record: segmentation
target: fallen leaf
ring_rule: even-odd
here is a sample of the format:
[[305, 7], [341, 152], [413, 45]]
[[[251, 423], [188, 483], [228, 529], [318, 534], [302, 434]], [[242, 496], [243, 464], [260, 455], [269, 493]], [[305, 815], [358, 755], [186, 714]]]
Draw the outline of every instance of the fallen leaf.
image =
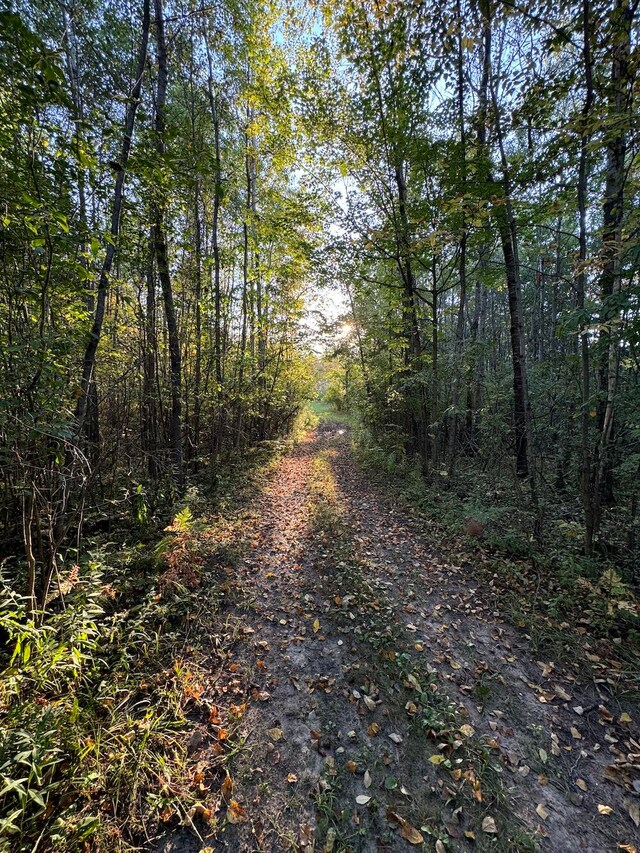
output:
[[372, 783], [372, 779], [370, 774], [368, 770], [365, 770], [364, 776], [363, 779], [364, 786], [368, 789], [371, 785]]
[[605, 815], [609, 815], [613, 812], [613, 808], [607, 805], [599, 804], [598, 803], [597, 809], [600, 814]]
[[433, 755], [428, 758], [429, 762], [435, 765], [438, 765], [445, 761], [445, 756], [444, 756], [440, 754], [435, 754]]
[[281, 728], [275, 727], [267, 730], [267, 733], [272, 741], [276, 742], [280, 741], [283, 737], [283, 732]]
[[320, 629], [320, 623], [318, 618], [316, 618], [313, 623], [313, 629], [314, 633], [317, 633]]
[[371, 799], [371, 796], [367, 795], [358, 795], [356, 798], [356, 803], [359, 805], [365, 805], [369, 803]]
[[297, 774], [293, 773], [289, 773], [287, 777], [287, 781], [292, 784], [296, 783], [298, 780]]
[[571, 727], [570, 732], [571, 730], [571, 734], [574, 739], [582, 739], [582, 736], [580, 732], [575, 727]]
[[549, 817], [549, 813], [547, 809], [542, 804], [538, 804], [536, 808], [536, 813], [544, 820], [545, 820]]
[[577, 778], [579, 779], [576, 779], [576, 784], [581, 790], [586, 792], [588, 789], [587, 784], [585, 780], [581, 778]]
[[459, 730], [465, 737], [472, 737], [475, 733], [475, 729], [471, 725], [467, 724], [463, 724]]
[[328, 829], [324, 847], [323, 848], [323, 853], [331, 853], [334, 849], [335, 842], [337, 837], [336, 830], [333, 828]]
[[368, 710], [373, 711], [375, 710], [376, 706], [376, 704], [374, 700], [370, 697], [366, 695], [365, 694], [362, 698]]
[[373, 737], [377, 735], [380, 731], [380, 727], [378, 723], [374, 722], [373, 722], [369, 725], [368, 730], [368, 734]]
[[490, 834], [497, 834], [497, 827], [494, 818], [490, 816], [486, 816], [482, 822], [482, 829], [485, 833]]
[[228, 772], [221, 786], [221, 793], [224, 800], [226, 801], [230, 800], [233, 789], [233, 781]]
[[640, 826], [640, 803], [637, 801], [625, 800], [624, 804], [633, 823], [638, 827]]
[[213, 813], [212, 809], [207, 807], [202, 804], [197, 804], [195, 807], [195, 815], [205, 822], [205, 823], [209, 823], [213, 817]]
[[234, 824], [240, 824], [248, 821], [248, 817], [244, 808], [235, 800], [231, 800], [228, 806], [226, 816], [229, 823]]
[[397, 733], [391, 733], [390, 732], [389, 737], [394, 743], [399, 744], [401, 743], [403, 739], [402, 736]]

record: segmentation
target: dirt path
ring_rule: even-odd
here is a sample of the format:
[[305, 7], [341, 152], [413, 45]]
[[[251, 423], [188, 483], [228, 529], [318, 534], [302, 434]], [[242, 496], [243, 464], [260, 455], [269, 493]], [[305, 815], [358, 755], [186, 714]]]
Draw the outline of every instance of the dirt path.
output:
[[[234, 573], [233, 590], [222, 612], [237, 622], [238, 641], [229, 665], [245, 686], [237, 732], [242, 743], [226, 766], [230, 774], [216, 793], [215, 818], [198, 829], [201, 839], [182, 831], [156, 849], [166, 852], [204, 849], [243, 851], [331, 851], [462, 850], [633, 851], [638, 843], [638, 744], [637, 719], [630, 721], [603, 684], [581, 684], [578, 673], [547, 660], [536, 661], [523, 634], [504, 622], [490, 592], [467, 570], [448, 563], [430, 548], [424, 522], [407, 514], [373, 489], [353, 463], [347, 434], [335, 425], [324, 425], [285, 458], [243, 522], [251, 530], [249, 546]], [[199, 757], [204, 766], [210, 755], [211, 743], [202, 736]]]

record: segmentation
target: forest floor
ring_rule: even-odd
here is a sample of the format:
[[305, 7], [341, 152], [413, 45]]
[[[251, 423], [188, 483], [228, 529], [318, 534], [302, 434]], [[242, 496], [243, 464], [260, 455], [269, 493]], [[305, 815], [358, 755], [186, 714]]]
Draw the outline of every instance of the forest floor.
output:
[[[534, 653], [527, 635], [503, 614], [489, 573], [475, 570], [473, 560], [455, 559], [430, 538], [428, 521], [395, 501], [392, 492], [372, 485], [354, 460], [346, 426], [328, 421], [306, 436], [275, 467], [261, 494], [235, 518], [225, 558], [212, 557], [212, 573], [225, 593], [216, 619], [232, 639], [200, 671], [194, 690], [188, 751], [203, 806], [153, 849], [159, 853], [198, 851], [363, 851], [379, 853], [412, 849], [447, 850], [634, 852], [639, 844], [640, 741], [637, 712], [623, 703], [604, 675]], [[599, 660], [585, 638], [584, 655]]]

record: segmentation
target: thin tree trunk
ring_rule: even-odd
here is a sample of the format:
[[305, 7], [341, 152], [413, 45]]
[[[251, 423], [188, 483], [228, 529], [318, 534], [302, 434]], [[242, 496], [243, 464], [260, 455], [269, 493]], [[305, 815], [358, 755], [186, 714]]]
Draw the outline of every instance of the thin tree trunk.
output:
[[[177, 319], [173, 296], [165, 230], [165, 203], [162, 199], [154, 203], [153, 229], [156, 263], [162, 291], [167, 327], [169, 350], [171, 397], [172, 402], [170, 428], [173, 475], [178, 492], [183, 492], [184, 478], [182, 441], [182, 378], [181, 355]], [[155, 25], [158, 71], [154, 128], [155, 132], [155, 143], [159, 164], [162, 160], [165, 152], [165, 143], [164, 139], [166, 120], [165, 114], [168, 77], [166, 45], [162, 0], [154, 0], [155, 12]]]
[[[467, 235], [466, 214], [463, 208], [459, 249], [459, 264], [458, 268], [460, 292], [454, 347], [453, 412], [449, 440], [449, 476], [454, 477], [457, 451], [460, 417], [458, 410], [462, 380], [464, 340], [464, 322], [467, 293], [467, 274], [466, 270], [467, 250]], [[458, 26], [457, 55], [458, 116], [460, 139], [461, 174], [462, 194], [466, 199], [467, 179], [466, 148], [466, 134], [464, 112], [464, 77], [462, 35], [463, 27], [460, 0], [456, 1], [456, 11]]]
[[145, 339], [143, 393], [143, 446], [147, 461], [147, 468], [149, 476], [152, 482], [157, 481], [159, 472], [157, 454], [158, 450], [157, 391], [156, 361], [157, 357], [156, 304], [156, 289], [154, 265], [155, 250], [152, 229], [149, 236], [149, 254], [146, 283]]
[[214, 444], [214, 457], [219, 450], [224, 428], [223, 394], [224, 380], [222, 349], [222, 305], [221, 282], [221, 265], [219, 239], [219, 221], [222, 198], [221, 150], [220, 139], [220, 113], [218, 100], [214, 89], [213, 66], [208, 36], [204, 4], [201, 8], [204, 41], [206, 50], [208, 75], [207, 82], [207, 89], [214, 136], [214, 191], [212, 221], [213, 279], [214, 289], [214, 364], [216, 384], [215, 395], [217, 405]]
[[495, 208], [495, 216], [498, 228], [505, 266], [510, 323], [510, 338], [513, 373], [514, 410], [514, 432], [517, 475], [521, 478], [534, 477], [534, 467], [531, 462], [530, 419], [526, 361], [522, 297], [516, 224], [511, 203], [511, 190], [509, 168], [505, 151], [498, 104], [494, 85], [490, 76], [489, 85], [493, 109], [494, 123], [498, 144], [503, 176], [501, 183], [503, 202]]
[[79, 395], [77, 400], [75, 413], [78, 434], [82, 433], [87, 412], [90, 386], [94, 377], [96, 355], [103, 327], [107, 295], [109, 288], [111, 271], [116, 251], [120, 228], [125, 176], [131, 147], [136, 115], [139, 104], [146, 61], [150, 24], [150, 0], [143, 0], [142, 32], [139, 45], [134, 82], [128, 101], [125, 116], [124, 131], [113, 198], [110, 228], [110, 239], [107, 246], [97, 288], [94, 317], [83, 360]]
[[[585, 100], [582, 110], [581, 134], [577, 192], [579, 224], [579, 249], [578, 268], [576, 278], [576, 307], [582, 316], [585, 308], [587, 242], [587, 185], [589, 133], [587, 127], [593, 103], [593, 88], [590, 21], [590, 0], [583, 0], [583, 59], [585, 75]], [[592, 463], [589, 433], [589, 416], [591, 391], [590, 384], [590, 358], [588, 334], [589, 323], [581, 316], [580, 327], [581, 403], [580, 421], [581, 425], [581, 492], [585, 522], [585, 553], [591, 555], [593, 548], [594, 522], [594, 511], [592, 487]]]

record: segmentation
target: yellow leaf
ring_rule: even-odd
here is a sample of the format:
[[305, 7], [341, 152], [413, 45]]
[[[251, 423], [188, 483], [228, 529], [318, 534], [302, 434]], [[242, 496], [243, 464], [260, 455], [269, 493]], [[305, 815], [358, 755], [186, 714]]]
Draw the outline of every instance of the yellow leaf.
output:
[[444, 761], [445, 761], [445, 757], [440, 754], [436, 754], [431, 756], [428, 760], [433, 764], [438, 765]]
[[273, 728], [269, 729], [268, 728], [267, 733], [272, 741], [276, 742], [280, 741], [283, 737], [283, 730], [277, 727]]
[[599, 804], [598, 804], [597, 808], [599, 813], [603, 815], [609, 815], [613, 812], [613, 808], [607, 805]]
[[460, 729], [461, 734], [465, 737], [472, 737], [475, 733], [475, 729], [471, 725], [467, 724], [463, 724]]
[[313, 629], [314, 633], [317, 633], [320, 629], [320, 623], [318, 618], [316, 618], [313, 623]]
[[541, 804], [539, 804], [536, 808], [536, 813], [544, 820], [545, 820], [549, 817], [549, 813], [547, 809]]

